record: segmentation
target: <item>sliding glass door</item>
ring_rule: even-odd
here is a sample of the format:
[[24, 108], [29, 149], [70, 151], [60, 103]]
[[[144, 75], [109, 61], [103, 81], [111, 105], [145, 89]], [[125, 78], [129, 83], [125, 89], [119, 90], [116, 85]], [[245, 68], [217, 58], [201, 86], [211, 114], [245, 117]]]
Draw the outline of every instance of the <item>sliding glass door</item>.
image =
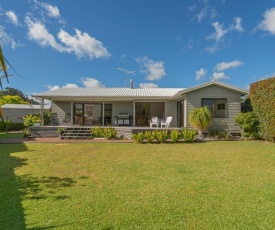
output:
[[160, 119], [164, 119], [164, 103], [162, 102], [136, 102], [135, 105], [135, 122], [136, 126], [148, 126], [149, 124], [149, 120], [150, 120], [152, 116], [157, 117]]
[[[101, 126], [102, 124], [102, 111], [103, 105], [99, 103], [78, 103], [74, 104], [74, 124], [76, 125], [97, 126]], [[108, 124], [111, 125], [112, 108], [111, 104], [105, 104], [104, 107], [104, 124]]]

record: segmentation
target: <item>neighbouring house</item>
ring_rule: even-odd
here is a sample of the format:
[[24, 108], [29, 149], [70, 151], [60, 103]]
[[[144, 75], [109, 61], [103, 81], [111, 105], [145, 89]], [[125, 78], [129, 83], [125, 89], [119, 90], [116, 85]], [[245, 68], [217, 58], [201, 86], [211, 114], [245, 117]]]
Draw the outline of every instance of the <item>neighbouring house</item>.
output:
[[[20, 104], [19, 104], [5, 104], [1, 106], [3, 116], [5, 120], [7, 120], [11, 121], [15, 123], [23, 123], [23, 117], [24, 117], [29, 114], [40, 114], [41, 110], [41, 105]], [[44, 111], [50, 111], [50, 106], [48, 105], [44, 105]]]
[[234, 119], [241, 111], [241, 97], [249, 93], [247, 91], [231, 85], [216, 81], [212, 81], [189, 88], [155, 88], [145, 89], [129, 87], [131, 88], [65, 88], [39, 93], [31, 96], [42, 99], [42, 103], [46, 99], [52, 101], [52, 125], [67, 125], [94, 126], [121, 125], [138, 127], [144, 127], [149, 126], [149, 121], [154, 115], [160, 119], [164, 119], [169, 116], [173, 116], [171, 127], [184, 127], [191, 128], [188, 118], [190, 112], [195, 108], [203, 106], [208, 106], [213, 115], [213, 125], [226, 125], [230, 133], [239, 133], [240, 129], [235, 123]]

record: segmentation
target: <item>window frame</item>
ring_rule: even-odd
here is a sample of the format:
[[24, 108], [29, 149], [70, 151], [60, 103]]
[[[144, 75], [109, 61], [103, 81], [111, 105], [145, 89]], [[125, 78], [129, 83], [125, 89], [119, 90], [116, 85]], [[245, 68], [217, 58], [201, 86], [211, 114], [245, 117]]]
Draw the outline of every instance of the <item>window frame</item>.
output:
[[[212, 103], [211, 109], [212, 108], [211, 110], [209, 109], [214, 119], [215, 118], [227, 118], [228, 116], [228, 107], [227, 98], [202, 98], [201, 101], [201, 107], [206, 106], [208, 105], [204, 105], [203, 101], [206, 100], [210, 100], [214, 101]], [[217, 116], [216, 114], [219, 109], [218, 110], [219, 105], [224, 105], [224, 116]], [[218, 101], [222, 101], [223, 99], [224, 103], [218, 103]], [[220, 109], [223, 110], [223, 108]]]

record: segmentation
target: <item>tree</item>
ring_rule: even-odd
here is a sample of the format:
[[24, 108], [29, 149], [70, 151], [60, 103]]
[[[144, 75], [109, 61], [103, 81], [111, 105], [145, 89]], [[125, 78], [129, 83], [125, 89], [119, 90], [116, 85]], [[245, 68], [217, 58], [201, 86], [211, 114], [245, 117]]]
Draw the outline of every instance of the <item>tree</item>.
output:
[[25, 100], [25, 96], [23, 92], [21, 90], [13, 88], [7, 87], [2, 91], [3, 96], [9, 95], [12, 96], [17, 96], [15, 95], [19, 96], [24, 100]]
[[193, 127], [198, 129], [199, 131], [199, 135], [202, 135], [202, 130], [205, 130], [211, 123], [212, 119], [212, 115], [208, 108], [206, 106], [192, 110], [190, 114], [189, 115], [189, 121]]
[[3, 71], [4, 72], [4, 76], [0, 75], [0, 86], [3, 90], [2, 81], [1, 82], [2, 78], [6, 78], [8, 82], [8, 78], [7, 67], [5, 64], [5, 58], [2, 52], [1, 44], [0, 46], [0, 67], [1, 67], [0, 71]]

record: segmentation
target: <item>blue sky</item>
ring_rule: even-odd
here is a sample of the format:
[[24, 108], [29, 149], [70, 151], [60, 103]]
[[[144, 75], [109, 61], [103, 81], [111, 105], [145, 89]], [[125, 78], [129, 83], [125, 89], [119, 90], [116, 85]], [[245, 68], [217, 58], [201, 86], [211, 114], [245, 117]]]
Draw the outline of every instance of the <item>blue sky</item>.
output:
[[181, 88], [191, 87], [214, 79], [243, 88], [248, 89], [249, 85], [258, 80], [275, 76], [275, 2], [270, 0], [261, 1], [235, 0], [199, 0], [195, 1], [171, 0], [150, 1], [146, 0], [84, 0], [80, 1], [70, 0], [42, 1], [38, 0], [0, 1], [0, 41], [5, 56], [13, 67], [22, 77], [15, 75], [10, 67], [8, 72], [14, 75], [10, 77], [10, 83], [3, 79], [3, 86], [17, 88], [26, 94], [30, 94], [65, 87], [128, 87], [130, 78], [134, 80], [134, 87], [154, 87]]

